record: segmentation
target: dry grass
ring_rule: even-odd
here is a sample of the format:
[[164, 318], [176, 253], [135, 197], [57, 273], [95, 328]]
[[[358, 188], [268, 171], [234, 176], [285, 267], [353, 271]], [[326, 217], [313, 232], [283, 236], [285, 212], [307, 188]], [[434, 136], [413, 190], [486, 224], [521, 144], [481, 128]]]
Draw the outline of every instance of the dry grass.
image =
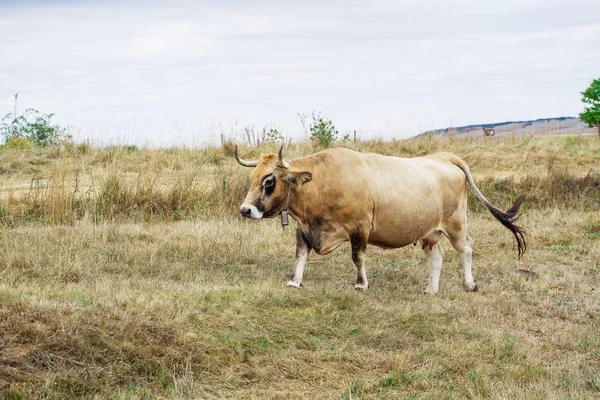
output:
[[[414, 156], [437, 150], [452, 151], [467, 159], [484, 193], [501, 206], [523, 191], [530, 194], [521, 222], [528, 230], [529, 251], [518, 263], [509, 232], [477, 206], [472, 207], [469, 229], [474, 240], [474, 272], [481, 291], [467, 294], [461, 290], [458, 258], [447, 242], [440, 292], [436, 297], [422, 295], [428, 273], [422, 252], [416, 247], [387, 251], [369, 247], [367, 269], [372, 287], [366, 294], [353, 291], [355, 272], [347, 245], [327, 257], [311, 256], [301, 291], [283, 287], [293, 266], [294, 226], [282, 230], [277, 221], [245, 221], [237, 216], [237, 207], [245, 195], [248, 170], [237, 166], [221, 149], [148, 151], [129, 148], [107, 149], [74, 148], [57, 152], [25, 151], [0, 153], [4, 193], [1, 198], [3, 227], [0, 247], [0, 397], [9, 398], [366, 398], [596, 398], [600, 392], [600, 287], [600, 227], [598, 178], [586, 171], [600, 168], [600, 144], [597, 139], [565, 138], [448, 141], [429, 139], [389, 143], [375, 142], [355, 144], [360, 150]], [[291, 157], [313, 151], [302, 143], [287, 150]], [[536, 272], [539, 278], [530, 280], [514, 272], [520, 268]], [[250, 158], [264, 149], [245, 150]]]
[[[154, 151], [129, 147], [94, 149], [86, 145], [59, 150], [3, 150], [0, 154], [0, 175], [3, 179], [0, 189], [0, 223], [6, 226], [17, 226], [34, 222], [72, 224], [83, 218], [97, 222], [106, 221], [162, 222], [201, 218], [227, 218], [235, 213], [247, 189], [249, 173], [233, 161], [230, 142], [224, 142], [223, 147], [198, 150], [174, 149]], [[438, 151], [448, 151], [460, 155], [471, 165], [476, 179], [490, 199], [506, 204], [518, 193], [528, 194], [530, 206], [588, 209], [600, 204], [599, 143], [592, 137], [536, 138], [479, 140], [471, 138], [450, 140], [431, 136], [407, 141], [344, 143], [346, 147], [360, 151], [410, 157]], [[291, 158], [311, 153], [315, 150], [307, 142], [286, 147], [286, 154]], [[248, 157], [257, 157], [262, 152], [275, 152], [276, 145], [266, 145], [246, 152]], [[473, 196], [472, 205], [483, 210]], [[589, 173], [592, 166], [596, 166], [595, 172]]]

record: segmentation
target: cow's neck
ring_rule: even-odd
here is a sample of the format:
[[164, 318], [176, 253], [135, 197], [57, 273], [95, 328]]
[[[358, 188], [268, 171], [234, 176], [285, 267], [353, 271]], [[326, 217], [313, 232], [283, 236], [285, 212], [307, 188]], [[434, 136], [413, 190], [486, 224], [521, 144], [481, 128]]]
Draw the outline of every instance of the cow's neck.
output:
[[[299, 186], [291, 189], [288, 210], [290, 216], [300, 224], [305, 224], [310, 222], [308, 220], [310, 217], [309, 209], [310, 205], [310, 197], [309, 193], [311, 190], [311, 185], [315, 184], [312, 182], [308, 182]], [[310, 156], [290, 161], [291, 167], [296, 170], [309, 172], [313, 174], [313, 180], [315, 177], [315, 164], [313, 158]]]
[[302, 187], [296, 188], [291, 189], [290, 194], [290, 199], [289, 204], [287, 208], [289, 213], [296, 221], [300, 223], [305, 220], [305, 212], [302, 199]]

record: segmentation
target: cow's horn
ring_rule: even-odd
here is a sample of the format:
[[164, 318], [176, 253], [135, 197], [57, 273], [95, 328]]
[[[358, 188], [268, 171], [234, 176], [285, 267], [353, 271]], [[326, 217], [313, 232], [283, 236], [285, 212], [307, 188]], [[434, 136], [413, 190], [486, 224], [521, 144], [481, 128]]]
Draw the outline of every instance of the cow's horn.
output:
[[235, 157], [238, 163], [244, 166], [249, 167], [256, 167], [258, 163], [258, 161], [248, 161], [241, 159], [238, 155], [238, 147], [236, 144], [234, 154], [235, 152]]
[[282, 144], [280, 148], [278, 153], [279, 159], [279, 165], [282, 167], [287, 169], [290, 168], [290, 164], [284, 160], [282, 156], [283, 144]]

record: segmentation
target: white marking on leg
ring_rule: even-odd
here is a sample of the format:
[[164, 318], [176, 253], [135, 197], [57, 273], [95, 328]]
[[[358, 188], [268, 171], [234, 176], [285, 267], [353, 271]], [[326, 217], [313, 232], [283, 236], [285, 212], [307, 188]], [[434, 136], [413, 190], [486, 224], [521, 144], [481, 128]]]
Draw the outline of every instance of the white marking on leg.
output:
[[300, 288], [302, 285], [302, 281], [305, 264], [306, 264], [310, 250], [304, 241], [301, 234], [300, 230], [297, 229], [297, 236], [296, 259], [296, 264], [293, 276], [291, 280], [287, 284], [288, 287]]
[[463, 267], [463, 286], [466, 291], [476, 291], [477, 287], [474, 281], [472, 274], [472, 240], [467, 235], [467, 242], [462, 251], [460, 251], [461, 262]]
[[308, 256], [308, 250], [302, 250], [300, 255], [296, 257], [296, 264], [293, 276], [291, 280], [287, 284], [288, 287], [294, 287], [299, 288], [301, 287], [304, 269]]
[[363, 253], [360, 258], [360, 266], [358, 269], [357, 280], [357, 284], [355, 285], [355, 289], [358, 290], [367, 290], [368, 288], [368, 281], [365, 266], [365, 258], [364, 253]]
[[428, 264], [430, 272], [430, 276], [428, 285], [425, 292], [431, 294], [436, 294], [439, 289], [439, 280], [441, 272], [444, 252], [440, 244], [436, 243], [430, 250], [428, 246], [424, 246], [424, 250], [428, 257]]
[[355, 290], [359, 290], [363, 291], [368, 289], [368, 281], [366, 272], [365, 263], [366, 254], [365, 249], [366, 247], [363, 242], [359, 239], [351, 243], [352, 247], [352, 258], [355, 265], [357, 269], [357, 282], [355, 286]]

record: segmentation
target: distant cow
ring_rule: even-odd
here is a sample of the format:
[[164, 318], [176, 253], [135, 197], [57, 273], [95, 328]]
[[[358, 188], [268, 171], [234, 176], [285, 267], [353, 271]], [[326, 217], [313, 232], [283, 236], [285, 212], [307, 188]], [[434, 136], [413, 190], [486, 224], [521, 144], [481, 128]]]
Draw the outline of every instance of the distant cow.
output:
[[483, 128], [484, 136], [495, 136], [495, 129], [491, 128]]
[[367, 243], [384, 248], [398, 248], [419, 242], [429, 259], [430, 277], [426, 293], [437, 294], [444, 250], [438, 242], [445, 235], [460, 255], [463, 267], [463, 288], [468, 291], [477, 291], [471, 269], [472, 240], [467, 233], [467, 191], [469, 186], [496, 219], [512, 232], [516, 240], [519, 256], [527, 249], [522, 229], [514, 224], [523, 196], [505, 213], [492, 206], [476, 187], [466, 163], [457, 156], [447, 153], [438, 153], [410, 159], [355, 152], [344, 148], [329, 149], [310, 156], [288, 161], [283, 159], [281, 147], [278, 154], [263, 154], [257, 161], [246, 161], [239, 158], [236, 146], [234, 155], [241, 165], [252, 167], [250, 189], [239, 211], [244, 217], [260, 219], [274, 217], [286, 210], [297, 221], [296, 242], [296, 267], [288, 286], [300, 288], [305, 264], [311, 249], [320, 254], [328, 254], [346, 241], [351, 241], [352, 259], [358, 270], [356, 289], [367, 290], [368, 284], [364, 261]]

